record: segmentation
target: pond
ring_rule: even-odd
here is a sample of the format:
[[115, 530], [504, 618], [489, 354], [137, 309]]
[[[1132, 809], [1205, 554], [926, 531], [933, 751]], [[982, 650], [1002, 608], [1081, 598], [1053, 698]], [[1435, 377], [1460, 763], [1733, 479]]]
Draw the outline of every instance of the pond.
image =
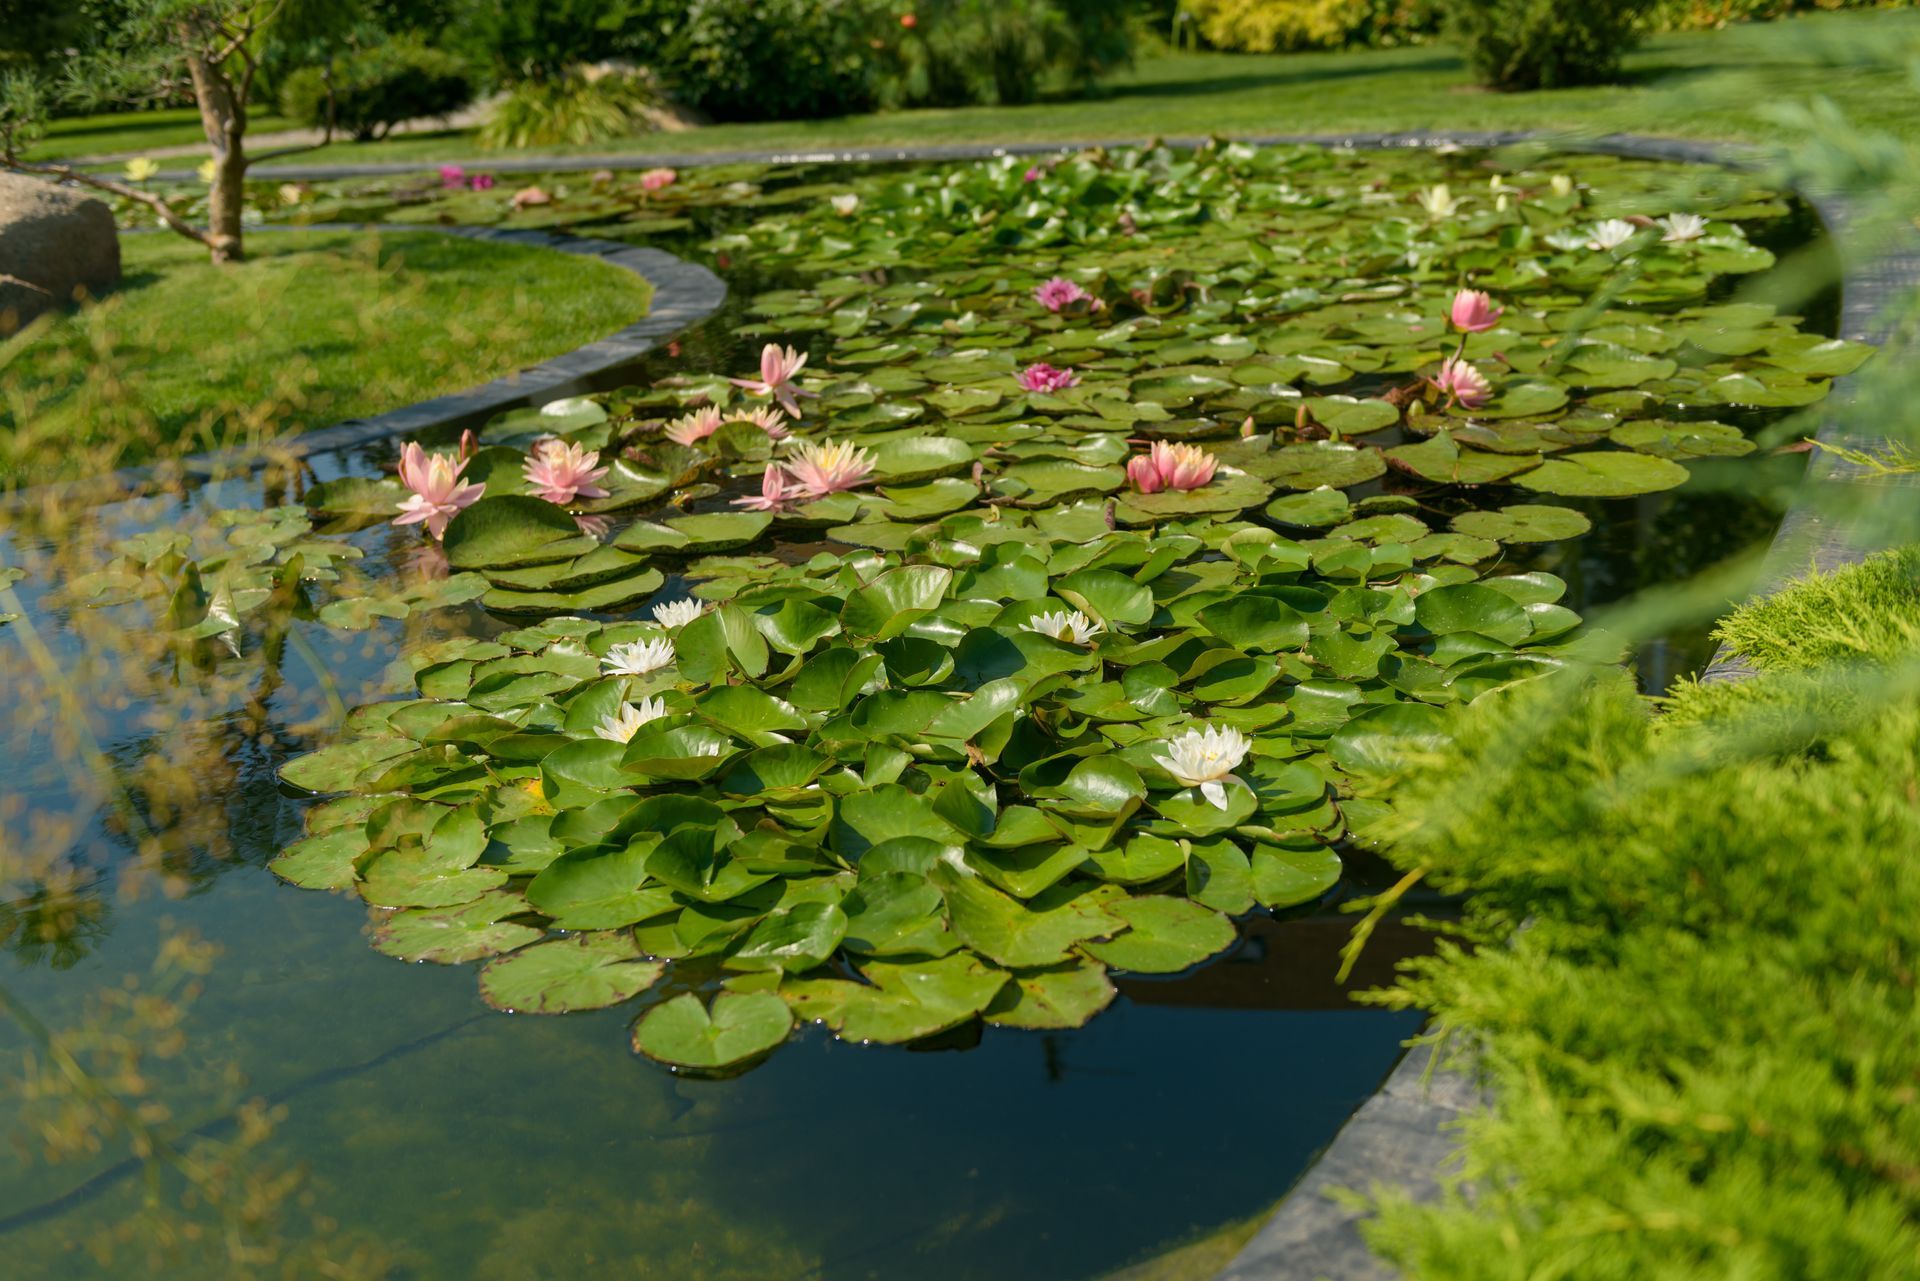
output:
[[[374, 185], [285, 195], [288, 216], [555, 225], [636, 237], [716, 266], [735, 288], [726, 310], [594, 397], [502, 416], [471, 446], [442, 540], [398, 526], [397, 443], [313, 458], [298, 468], [85, 514], [24, 510], [7, 559], [24, 570], [6, 670], [19, 708], [6, 735], [8, 1003], [69, 1034], [70, 1063], [5, 1024], [33, 1158], [0, 1171], [0, 1237], [20, 1277], [143, 1276], [157, 1240], [175, 1250], [167, 1275], [218, 1275], [234, 1241], [266, 1258], [344, 1260], [339, 1276], [1095, 1279], [1270, 1206], [1391, 1068], [1419, 1015], [1351, 1003], [1427, 937], [1390, 919], [1339, 982], [1350, 904], [1391, 880], [1366, 846], [1392, 833], [1391, 779], [1465, 700], [1622, 651], [1577, 616], [1714, 564], [1765, 538], [1799, 459], [1756, 453], [1751, 440], [1866, 354], [1830, 339], [1830, 302], [1785, 314], [1764, 295], [1768, 266], [1812, 236], [1805, 210], [1732, 176], [1623, 161], [1234, 148], [859, 170], [733, 166], [659, 186], [557, 177], [520, 208], [470, 189]], [[1703, 627], [1632, 639], [1641, 681], [1658, 689], [1705, 662]], [[1492, 385], [1425, 383], [1456, 353]], [[1487, 290], [1499, 315], [1448, 312], [1458, 286]], [[799, 377], [760, 364], [763, 344], [807, 352]], [[1204, 450], [1155, 473], [1148, 439]], [[129, 1154], [129, 1137], [164, 1150], [156, 1175]]]

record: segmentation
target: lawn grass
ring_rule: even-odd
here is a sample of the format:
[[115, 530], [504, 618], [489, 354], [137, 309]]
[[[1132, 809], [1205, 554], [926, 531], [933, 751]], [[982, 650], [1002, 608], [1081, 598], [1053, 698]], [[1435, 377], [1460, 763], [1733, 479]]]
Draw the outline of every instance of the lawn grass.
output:
[[651, 290], [641, 278], [602, 262], [535, 247], [470, 241], [429, 233], [277, 232], [249, 237], [249, 261], [227, 269], [209, 266], [204, 248], [169, 234], [125, 236], [123, 285], [101, 302], [38, 323], [0, 347], [0, 475], [40, 471], [52, 457], [61, 470], [125, 463], [372, 414], [476, 384], [602, 337], [644, 314]]
[[[137, 152], [149, 148], [203, 143], [204, 133], [198, 111], [193, 108], [170, 108], [158, 110], [99, 114], [64, 118], [52, 121], [46, 135], [29, 152], [31, 160], [52, 161], [81, 156]], [[298, 127], [296, 123], [269, 112], [258, 112], [249, 121], [250, 133], [261, 134]]]
[[[1920, 13], [1887, 11], [1823, 15], [1654, 38], [1627, 58], [1621, 84], [1589, 88], [1498, 95], [1477, 89], [1455, 51], [1441, 44], [1386, 50], [1269, 55], [1171, 54], [1143, 58], [1133, 70], [1110, 78], [1096, 97], [1022, 106], [912, 111], [812, 121], [717, 125], [682, 133], [643, 134], [583, 147], [553, 147], [532, 154], [693, 153], [737, 149], [808, 149], [989, 141], [1034, 141], [1179, 136], [1430, 129], [1538, 129], [1594, 134], [1616, 132], [1732, 139], [1785, 137], [1786, 130], [1763, 115], [1765, 105], [1829, 95], [1859, 124], [1920, 141], [1920, 99], [1903, 63], [1920, 52]], [[342, 143], [300, 157], [298, 164], [485, 159], [472, 130], [448, 130], [361, 144]]]

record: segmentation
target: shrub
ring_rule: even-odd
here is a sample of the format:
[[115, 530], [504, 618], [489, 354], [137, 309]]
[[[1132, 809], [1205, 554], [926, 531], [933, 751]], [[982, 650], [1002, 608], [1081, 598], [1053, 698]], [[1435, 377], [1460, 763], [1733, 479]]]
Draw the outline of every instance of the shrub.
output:
[[[335, 127], [362, 141], [384, 136], [395, 124], [415, 118], [445, 116], [467, 105], [473, 99], [473, 85], [467, 67], [456, 57], [411, 40], [397, 40], [355, 54], [332, 70], [332, 110]], [[327, 124], [329, 111], [327, 68], [306, 66], [289, 76], [282, 87], [281, 106], [286, 116], [316, 127]]]
[[1534, 90], [1604, 82], [1617, 73], [1622, 55], [1637, 42], [1641, 19], [1650, 9], [1654, 0], [1456, 0], [1443, 0], [1447, 35], [1457, 43], [1480, 83], [1501, 90]]
[[[1032, 103], [1051, 82], [1087, 84], [1104, 72], [1131, 59], [1131, 33], [1125, 9], [1096, 0], [920, 0], [893, 20], [894, 33], [882, 43], [890, 55], [882, 80], [881, 95], [887, 106], [945, 106]], [[911, 12], [913, 26], [901, 26], [898, 17]]]
[[652, 89], [642, 76], [621, 70], [597, 74], [577, 69], [553, 78], [529, 79], [512, 85], [481, 129], [479, 139], [484, 148], [505, 149], [600, 142], [650, 127], [644, 111], [654, 100]]
[[1435, 32], [1438, 22], [1435, 0], [1190, 0], [1186, 7], [1206, 41], [1220, 49], [1254, 52], [1400, 43]]
[[869, 110], [876, 102], [873, 41], [882, 25], [875, 9], [859, 0], [691, 0], [680, 19], [666, 28], [666, 43], [650, 61], [669, 83], [676, 100], [720, 120], [813, 118]]

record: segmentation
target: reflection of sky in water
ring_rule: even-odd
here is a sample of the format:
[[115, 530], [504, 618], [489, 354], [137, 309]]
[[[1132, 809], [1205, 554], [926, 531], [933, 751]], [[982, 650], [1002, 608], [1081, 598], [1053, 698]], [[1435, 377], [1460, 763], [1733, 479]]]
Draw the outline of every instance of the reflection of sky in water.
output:
[[[1415, 1018], [1347, 1007], [1330, 980], [1349, 918], [1255, 919], [1237, 953], [1180, 981], [1121, 980], [1122, 998], [1083, 1030], [1046, 1034], [993, 1029], [922, 1051], [845, 1046], [814, 1029], [732, 1082], [681, 1080], [633, 1056], [625, 1031], [639, 1006], [555, 1019], [492, 1015], [477, 1000], [474, 967], [402, 966], [367, 947], [359, 903], [282, 886], [262, 865], [299, 832], [301, 804], [280, 796], [272, 773], [286, 757], [319, 745], [287, 730], [318, 721], [326, 705], [311, 672], [289, 654], [265, 696], [270, 744], [229, 714], [197, 744], [233, 772], [209, 769], [205, 799], [232, 852], [180, 870], [187, 897], [125, 899], [104, 876], [91, 887], [98, 914], [67, 969], [24, 947], [0, 980], [56, 1027], [76, 1016], [87, 993], [146, 968], [166, 933], [190, 926], [225, 949], [191, 1018], [186, 1056], [155, 1068], [181, 1117], [214, 1123], [225, 1113], [212, 1077], [230, 1065], [289, 1109], [269, 1153], [311, 1167], [318, 1211], [393, 1248], [411, 1277], [492, 1280], [588, 1275], [674, 1278], [1056, 1281], [1091, 1276], [1272, 1203], [1390, 1067]], [[1552, 569], [1571, 584], [1565, 603], [1581, 611], [1690, 575], [1767, 537], [1774, 521], [1754, 467], [1776, 482], [1798, 474], [1792, 461], [1701, 465], [1687, 491], [1585, 505], [1596, 532], [1577, 543], [1527, 550], [1507, 567]], [[139, 1179], [113, 1176], [113, 1153], [94, 1165], [0, 1164], [0, 1244], [10, 1281], [129, 1275], [89, 1263], [70, 1243], [137, 1207]], [[40, 815], [75, 810], [51, 753], [47, 715], [17, 714], [0, 734], [1, 795]], [[735, 291], [719, 318], [610, 383], [751, 366], [756, 345], [733, 334], [756, 283], [733, 272]], [[399, 627], [346, 636], [298, 624], [351, 700], [394, 654]], [[1703, 663], [1711, 647], [1701, 628], [1652, 640], [1638, 653], [1644, 684], [1656, 689]], [[75, 848], [96, 869], [125, 847], [83, 800]], [[389, 446], [313, 458], [310, 482], [387, 467]], [[189, 499], [200, 511], [292, 497], [241, 479]], [[416, 540], [376, 528], [353, 537], [373, 562], [398, 568]], [[101, 511], [99, 521], [137, 530], [179, 510], [151, 502]], [[1410, 940], [1384, 931], [1356, 987], [1385, 982], [1392, 953]], [[171, 749], [132, 730], [102, 743], [116, 762]], [[57, 662], [72, 654], [59, 612], [36, 613]], [[478, 610], [455, 610], [437, 627], [499, 630]], [[13, 1060], [22, 1041], [0, 1021], [0, 1061]], [[706, 227], [667, 247], [694, 256]], [[18, 590], [33, 608], [43, 586], [30, 578]], [[1438, 528], [1450, 510], [1418, 513]], [[129, 726], [124, 710], [95, 724]]]

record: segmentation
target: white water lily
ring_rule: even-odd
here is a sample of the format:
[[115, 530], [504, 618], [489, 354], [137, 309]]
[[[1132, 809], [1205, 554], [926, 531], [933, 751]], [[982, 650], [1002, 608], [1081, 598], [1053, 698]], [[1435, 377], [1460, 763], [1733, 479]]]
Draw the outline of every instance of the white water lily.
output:
[[1088, 617], [1079, 610], [1069, 611], [1055, 611], [1037, 615], [1021, 626], [1022, 630], [1050, 637], [1057, 640], [1078, 645], [1089, 644], [1104, 628], [1103, 624]]
[[1704, 235], [1707, 227], [1707, 220], [1699, 215], [1688, 213], [1674, 213], [1657, 221], [1663, 230], [1662, 241], [1666, 243], [1682, 243], [1698, 240]]
[[1636, 225], [1623, 219], [1607, 219], [1593, 225], [1588, 231], [1588, 247], [1595, 250], [1610, 251], [1620, 247], [1632, 239], [1640, 230]]
[[700, 618], [704, 611], [704, 604], [697, 599], [688, 598], [656, 606], [652, 610], [653, 619], [661, 626], [670, 629], [677, 629]]
[[1180, 737], [1167, 743], [1167, 755], [1152, 758], [1178, 781], [1188, 786], [1198, 787], [1203, 797], [1217, 808], [1226, 809], [1225, 781], [1234, 780], [1232, 772], [1247, 755], [1252, 742], [1240, 731], [1232, 727], [1207, 725], [1203, 728], [1190, 729]]
[[848, 217], [854, 214], [861, 204], [859, 195], [848, 193], [834, 196], [830, 198], [830, 205], [837, 214], [843, 217]]
[[1570, 175], [1562, 174], [1555, 174], [1550, 179], [1550, 190], [1555, 197], [1565, 198], [1572, 195], [1575, 189], [1575, 181]]
[[616, 712], [602, 718], [593, 730], [599, 738], [622, 743], [630, 742], [639, 729], [650, 722], [664, 717], [668, 712], [662, 699], [646, 698], [637, 705], [622, 702]]
[[1442, 218], [1451, 216], [1458, 209], [1458, 203], [1453, 196], [1448, 185], [1441, 183], [1415, 193], [1414, 199], [1431, 217]]
[[667, 666], [675, 661], [675, 651], [671, 639], [650, 639], [613, 646], [602, 660], [603, 669], [610, 675], [638, 676], [646, 674]]

